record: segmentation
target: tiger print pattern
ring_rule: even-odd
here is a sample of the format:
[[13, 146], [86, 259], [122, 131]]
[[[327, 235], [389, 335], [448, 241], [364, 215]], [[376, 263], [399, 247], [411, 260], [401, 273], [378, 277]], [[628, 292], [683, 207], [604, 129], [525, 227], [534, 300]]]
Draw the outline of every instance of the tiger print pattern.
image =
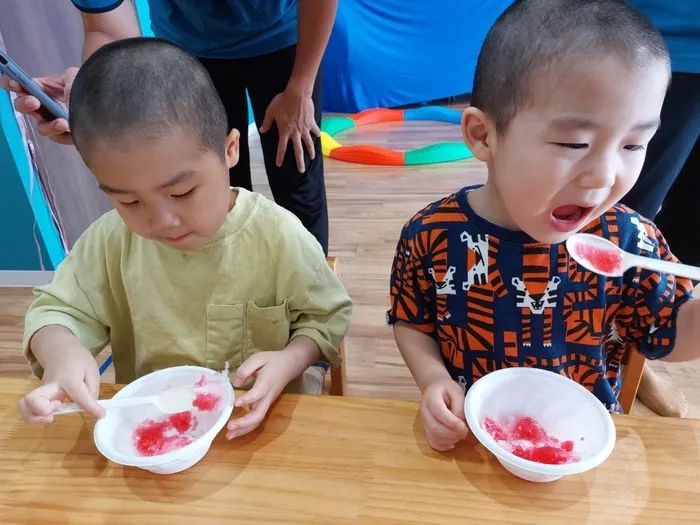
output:
[[513, 276], [512, 283], [516, 291], [517, 306], [521, 308], [522, 316], [521, 336], [523, 346], [532, 347], [532, 315], [542, 315], [542, 344], [546, 347], [552, 347], [552, 312], [557, 304], [557, 289], [562, 280], [559, 276], [550, 276], [551, 262], [551, 247], [546, 245], [538, 245], [528, 244], [523, 246], [522, 261], [522, 278]]

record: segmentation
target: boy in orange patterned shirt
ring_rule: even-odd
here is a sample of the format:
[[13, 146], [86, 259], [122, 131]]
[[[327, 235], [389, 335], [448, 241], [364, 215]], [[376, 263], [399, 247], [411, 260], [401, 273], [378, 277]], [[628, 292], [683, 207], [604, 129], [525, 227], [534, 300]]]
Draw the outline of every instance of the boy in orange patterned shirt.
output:
[[645, 148], [659, 126], [659, 115], [670, 78], [669, 55], [661, 35], [644, 17], [622, 0], [520, 0], [508, 7], [488, 33], [477, 64], [471, 107], [464, 112], [462, 127], [465, 141], [476, 157], [488, 164], [488, 180], [483, 186], [464, 189], [425, 208], [404, 225], [391, 274], [391, 307], [388, 315], [399, 349], [422, 392], [421, 413], [428, 441], [436, 450], [449, 450], [468, 433], [463, 413], [464, 393], [480, 377], [499, 368], [515, 366], [541, 367], [565, 375], [588, 388], [612, 411], [619, 411], [620, 363], [627, 348], [635, 347], [647, 357], [681, 361], [700, 357], [700, 306], [692, 299], [691, 281], [636, 269], [619, 278], [605, 278], [578, 265], [567, 253], [564, 241], [578, 230], [604, 237], [632, 253], [675, 261], [654, 224], [616, 202], [634, 185], [643, 164]]

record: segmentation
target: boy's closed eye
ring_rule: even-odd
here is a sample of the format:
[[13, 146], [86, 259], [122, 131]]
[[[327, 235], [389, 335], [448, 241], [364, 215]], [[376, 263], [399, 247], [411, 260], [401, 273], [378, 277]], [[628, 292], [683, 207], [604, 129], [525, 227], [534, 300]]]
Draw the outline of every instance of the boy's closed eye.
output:
[[[588, 148], [588, 144], [582, 143], [554, 143], [558, 146], [568, 149], [579, 150]], [[624, 149], [631, 152], [642, 151], [646, 148], [642, 145], [635, 144], [633, 145], [625, 145]]]
[[[180, 194], [174, 194], [169, 197], [177, 199], [185, 199], [193, 195], [197, 187], [195, 187], [190, 190], [184, 193]], [[141, 201], [136, 200], [128, 202], [118, 201], [121, 206], [128, 208], [137, 206]]]
[[180, 194], [175, 194], [171, 195], [172, 198], [179, 199], [184, 199], [189, 197], [193, 195], [197, 188], [196, 186], [184, 193]]
[[588, 144], [584, 143], [554, 143], [555, 145], [568, 149], [572, 149], [577, 150], [584, 149], [588, 148]]

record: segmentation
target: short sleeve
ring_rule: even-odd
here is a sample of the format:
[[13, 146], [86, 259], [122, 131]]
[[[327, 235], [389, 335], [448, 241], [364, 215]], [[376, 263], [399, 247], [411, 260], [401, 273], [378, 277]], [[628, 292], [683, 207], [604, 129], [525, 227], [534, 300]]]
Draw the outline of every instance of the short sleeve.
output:
[[[340, 366], [340, 358], [339, 347], [350, 325], [353, 307], [352, 301], [337, 276], [323, 257], [323, 253], [318, 249], [319, 255], [314, 271], [304, 273], [309, 276], [310, 286], [304, 285], [299, 292], [292, 295], [290, 299], [291, 330], [290, 339], [300, 336], [306, 336], [313, 340], [319, 348], [324, 360], [334, 366]], [[302, 277], [301, 282], [307, 282]], [[294, 262], [288, 260], [287, 264]], [[302, 261], [306, 263], [311, 261]]]
[[323, 360], [333, 366], [340, 366], [340, 345], [350, 326], [353, 308], [353, 302], [336, 274], [329, 264], [319, 243], [297, 218], [289, 212], [274, 205], [267, 208], [272, 211], [273, 222], [260, 223], [275, 230], [273, 233], [265, 232], [268, 238], [259, 240], [258, 244], [264, 247], [268, 243], [274, 243], [274, 253], [277, 260], [275, 271], [276, 294], [279, 301], [288, 300], [288, 306], [290, 326], [290, 340], [303, 335], [313, 340], [319, 348]]
[[[649, 359], [659, 359], [667, 356], [673, 349], [676, 337], [676, 323], [678, 311], [686, 301], [692, 298], [694, 283], [690, 280], [672, 275], [637, 269], [637, 271], [630, 270], [626, 276], [624, 285], [626, 289], [623, 295], [628, 298], [629, 322], [626, 335], [627, 340], [638, 345], [639, 351]], [[664, 237], [652, 223], [643, 220], [649, 233], [648, 238], [654, 245], [653, 250], [641, 254], [671, 262], [678, 262], [677, 258], [672, 254]]]
[[110, 234], [116, 224], [120, 222], [115, 212], [110, 212], [88, 227], [75, 244], [66, 258], [60, 263], [50, 284], [35, 289], [35, 298], [25, 316], [23, 347], [24, 354], [34, 374], [41, 378], [43, 374], [43, 370], [31, 350], [31, 339], [38, 330], [51, 325], [63, 326], [74, 334], [85, 348], [96, 357], [110, 341], [111, 307], [113, 294], [110, 287], [107, 269], [107, 252], [106, 247], [113, 239]]
[[433, 303], [429, 297], [430, 284], [417, 253], [412, 239], [404, 227], [398, 243], [390, 274], [390, 308], [387, 313], [387, 321], [391, 326], [398, 321], [402, 321], [427, 334], [436, 337], [435, 315], [432, 310]]
[[120, 6], [123, 2], [123, 0], [71, 0], [75, 7], [82, 12], [90, 14], [98, 14], [108, 12], [113, 10]]
[[86, 269], [77, 264], [75, 255], [72, 254], [59, 265], [52, 283], [36, 289], [36, 297], [26, 314], [23, 347], [25, 357], [35, 375], [41, 379], [43, 371], [30, 349], [30, 343], [33, 336], [39, 329], [52, 325], [60, 325], [71, 331], [95, 357], [109, 342], [109, 329], [99, 318], [89, 296], [80, 285], [77, 274]]

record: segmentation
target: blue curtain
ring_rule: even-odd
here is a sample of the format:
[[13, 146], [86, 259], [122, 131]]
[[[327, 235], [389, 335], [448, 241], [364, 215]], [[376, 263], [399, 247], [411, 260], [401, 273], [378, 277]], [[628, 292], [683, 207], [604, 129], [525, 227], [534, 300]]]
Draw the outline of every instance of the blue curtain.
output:
[[475, 67], [480, 47], [488, 30], [495, 20], [512, 1], [508, 0], [342, 0], [339, 4], [336, 21], [324, 59], [323, 111], [354, 112], [374, 107], [393, 107], [464, 94], [471, 92]]

